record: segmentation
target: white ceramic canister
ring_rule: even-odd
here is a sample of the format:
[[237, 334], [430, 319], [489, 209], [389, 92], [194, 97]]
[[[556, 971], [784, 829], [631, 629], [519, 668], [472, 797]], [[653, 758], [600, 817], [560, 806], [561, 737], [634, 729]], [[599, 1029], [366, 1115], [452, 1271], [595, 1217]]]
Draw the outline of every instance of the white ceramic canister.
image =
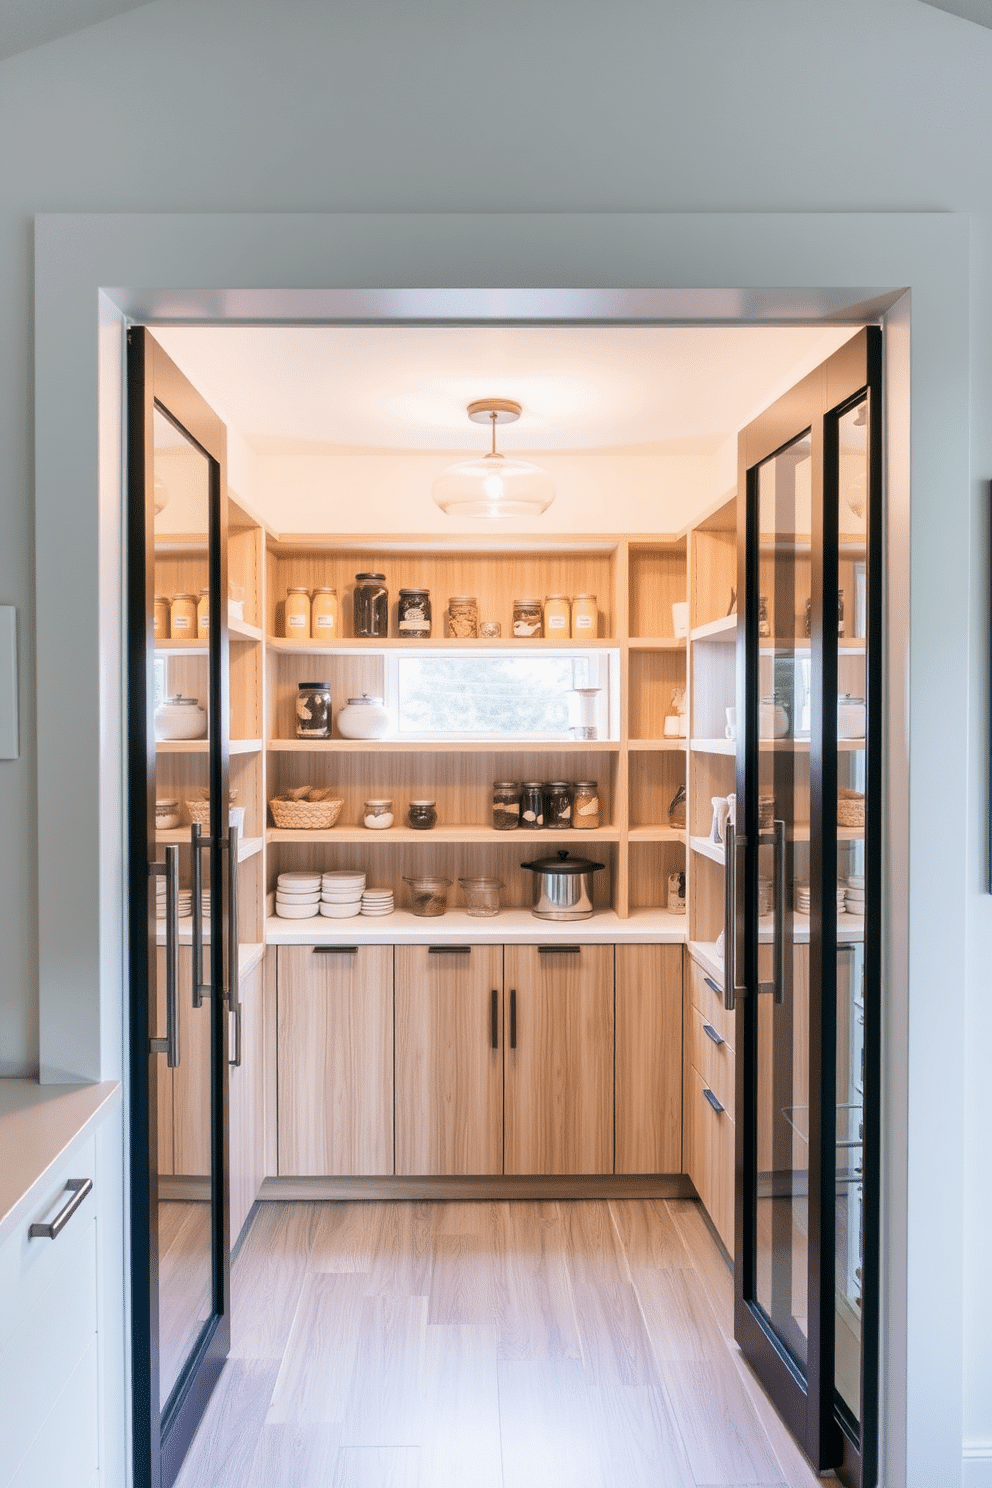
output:
[[787, 709], [781, 704], [770, 698], [761, 699], [759, 707], [759, 736], [763, 739], [782, 738], [787, 736], [789, 732], [789, 717]]
[[601, 689], [597, 687], [572, 688], [566, 694], [570, 734], [573, 739], [581, 739], [592, 740], [598, 737], [597, 721], [598, 697]]
[[837, 734], [839, 739], [847, 739], [864, 738], [866, 730], [866, 704], [864, 698], [855, 697], [849, 694], [843, 694], [838, 697], [838, 709]]
[[346, 706], [340, 709], [337, 715], [337, 727], [342, 737], [352, 739], [378, 739], [386, 737], [390, 730], [390, 716], [381, 697], [366, 694], [357, 698], [349, 698]]
[[207, 714], [196, 699], [176, 695], [166, 700], [155, 710], [154, 721], [155, 731], [158, 738], [167, 741], [203, 738], [207, 731]]

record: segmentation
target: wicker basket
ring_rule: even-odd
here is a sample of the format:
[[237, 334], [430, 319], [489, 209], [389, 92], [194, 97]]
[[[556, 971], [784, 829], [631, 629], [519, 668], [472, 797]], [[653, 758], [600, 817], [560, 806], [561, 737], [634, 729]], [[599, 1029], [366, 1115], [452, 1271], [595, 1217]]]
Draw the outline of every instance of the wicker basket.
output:
[[865, 798], [863, 793], [845, 789], [838, 789], [837, 821], [840, 827], [863, 827], [865, 823]]
[[283, 798], [272, 798], [269, 804], [273, 819], [277, 828], [297, 830], [301, 829], [314, 830], [328, 829], [335, 825], [343, 807], [343, 799], [329, 799], [320, 801], [294, 800]]
[[185, 804], [187, 813], [191, 824], [198, 824], [202, 827], [209, 828], [210, 822], [210, 801], [201, 799], [187, 800]]

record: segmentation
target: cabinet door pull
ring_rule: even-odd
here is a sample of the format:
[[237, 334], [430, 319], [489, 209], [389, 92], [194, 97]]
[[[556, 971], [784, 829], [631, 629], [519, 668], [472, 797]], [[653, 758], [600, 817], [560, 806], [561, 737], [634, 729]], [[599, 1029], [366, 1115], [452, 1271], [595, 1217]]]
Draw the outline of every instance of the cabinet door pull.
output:
[[242, 1065], [242, 1006], [240, 1001], [231, 1009], [235, 1018], [234, 1044], [235, 1050], [234, 1057], [229, 1059], [229, 1066], [237, 1068]]
[[498, 1029], [498, 989], [493, 989], [491, 993], [491, 1046], [493, 1050], [497, 1050], [499, 1046]]
[[517, 1045], [516, 1010], [516, 990], [511, 988], [510, 997], [510, 1048], [515, 1049]]
[[317, 955], [330, 954], [357, 954], [358, 949], [358, 945], [316, 945], [312, 947], [313, 954]]
[[703, 1092], [704, 1097], [715, 1112], [719, 1114], [724, 1112], [725, 1108], [712, 1091], [711, 1089], [704, 1087]]
[[149, 871], [152, 876], [163, 876], [166, 882], [166, 1036], [149, 1038], [149, 1053], [166, 1053], [168, 1068], [178, 1068], [180, 1060], [179, 1021], [179, 849], [176, 844], [165, 847], [165, 862], [150, 865]]
[[710, 1024], [704, 1022], [703, 1026], [703, 1030], [706, 1035], [715, 1045], [722, 1045], [725, 1041], [722, 1035]]
[[577, 944], [572, 944], [560, 945], [551, 944], [547, 945], [539, 945], [538, 950], [539, 954], [579, 954], [581, 950], [581, 946]]
[[722, 998], [723, 990], [713, 979], [708, 976], [703, 976], [704, 983], [718, 996]]
[[71, 1196], [52, 1222], [32, 1223], [29, 1228], [29, 1238], [43, 1238], [56, 1239], [76, 1211], [82, 1204], [93, 1188], [93, 1179], [69, 1179], [65, 1186]]
[[434, 955], [451, 954], [470, 954], [472, 947], [469, 945], [430, 945], [428, 948], [428, 954]]

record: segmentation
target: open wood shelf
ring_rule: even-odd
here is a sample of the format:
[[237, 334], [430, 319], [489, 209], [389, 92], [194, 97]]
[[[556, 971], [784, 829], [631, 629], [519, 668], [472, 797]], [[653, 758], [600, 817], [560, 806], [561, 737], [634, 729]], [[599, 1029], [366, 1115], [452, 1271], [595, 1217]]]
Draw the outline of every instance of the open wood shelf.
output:
[[[156, 741], [156, 753], [161, 754], [206, 754], [210, 748], [207, 737], [193, 740]], [[230, 739], [229, 744], [229, 754], [234, 755], [250, 754], [260, 752], [262, 748], [262, 739]]]
[[269, 739], [266, 746], [270, 751], [301, 754], [312, 753], [419, 753], [427, 755], [438, 753], [487, 753], [491, 754], [547, 752], [577, 754], [593, 752], [616, 753], [622, 747], [617, 740], [464, 740], [397, 740], [393, 739], [361, 740], [336, 739], [324, 740]]
[[265, 920], [266, 944], [454, 944], [466, 941], [487, 944], [517, 943], [530, 944], [612, 944], [623, 941], [678, 944], [685, 942], [686, 917], [659, 910], [641, 910], [624, 919], [611, 910], [601, 911], [582, 921], [546, 921], [523, 909], [502, 910], [494, 917], [476, 917], [457, 907], [438, 917], [420, 917], [401, 907], [382, 917], [358, 916], [348, 919], [317, 918], [306, 920], [286, 920], [271, 916]]
[[[173, 845], [190, 846], [190, 829], [185, 827], [156, 831], [155, 840], [158, 845]], [[244, 862], [261, 852], [265, 844], [264, 836], [244, 837], [239, 836], [239, 862]]]
[[474, 843], [514, 847], [531, 857], [541, 855], [543, 845], [568, 843], [574, 856], [586, 855], [583, 849], [597, 842], [618, 843], [621, 839], [620, 828], [602, 827], [590, 830], [518, 829], [506, 832], [482, 825], [439, 826], [429, 830], [421, 830], [395, 824], [392, 828], [378, 830], [361, 827], [336, 826], [325, 830], [267, 828], [266, 840], [270, 843], [326, 843], [360, 845], [364, 847], [386, 848], [401, 843], [427, 847], [441, 843]]
[[[577, 651], [618, 649], [622, 642], [616, 639], [571, 639], [525, 638], [510, 635], [494, 639], [465, 639], [433, 637], [429, 639], [406, 640], [397, 636], [376, 638], [341, 638], [329, 643], [313, 640], [297, 641], [280, 637], [267, 636], [267, 648], [276, 654], [328, 656], [355, 654], [382, 655], [395, 652], [412, 655], [423, 653], [445, 652], [459, 655], [474, 652], [539, 653], [543, 651]], [[661, 649], [665, 643], [653, 643], [645, 649]]]

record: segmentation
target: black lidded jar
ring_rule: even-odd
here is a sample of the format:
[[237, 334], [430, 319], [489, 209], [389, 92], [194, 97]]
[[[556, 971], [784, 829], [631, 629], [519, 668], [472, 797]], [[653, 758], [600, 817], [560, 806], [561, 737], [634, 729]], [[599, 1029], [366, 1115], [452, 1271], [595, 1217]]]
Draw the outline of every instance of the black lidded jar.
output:
[[399, 592], [398, 607], [398, 633], [400, 638], [413, 639], [428, 639], [431, 635], [432, 613], [430, 593], [426, 588], [401, 588]]
[[380, 573], [360, 573], [355, 576], [355, 586], [353, 596], [354, 634], [359, 638], [385, 638], [388, 634], [388, 614], [389, 598], [384, 575]]
[[298, 686], [298, 694], [296, 704], [296, 734], [299, 739], [326, 739], [331, 737], [332, 711], [332, 702], [329, 684], [325, 682], [301, 682]]
[[521, 790], [520, 827], [530, 829], [541, 829], [544, 825], [544, 788], [542, 782], [522, 782]]

